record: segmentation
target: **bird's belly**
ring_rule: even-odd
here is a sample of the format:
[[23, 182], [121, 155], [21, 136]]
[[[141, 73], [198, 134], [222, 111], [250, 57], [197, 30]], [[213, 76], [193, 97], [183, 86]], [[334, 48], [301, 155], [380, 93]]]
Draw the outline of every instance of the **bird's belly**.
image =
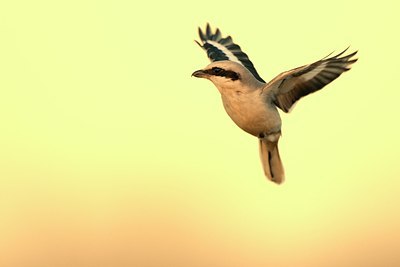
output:
[[248, 133], [258, 137], [260, 133], [276, 132], [280, 130], [281, 122], [278, 111], [277, 112], [276, 108], [270, 107], [265, 103], [256, 99], [251, 100], [247, 99], [234, 98], [226, 99], [223, 98], [224, 108], [236, 125]]

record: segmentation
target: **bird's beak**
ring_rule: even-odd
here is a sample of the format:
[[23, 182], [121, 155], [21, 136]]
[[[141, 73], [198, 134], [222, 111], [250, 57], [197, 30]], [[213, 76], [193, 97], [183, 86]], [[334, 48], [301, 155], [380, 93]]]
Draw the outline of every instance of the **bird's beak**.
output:
[[207, 76], [207, 73], [203, 70], [198, 70], [194, 72], [193, 72], [191, 76], [197, 77], [199, 78], [203, 78]]

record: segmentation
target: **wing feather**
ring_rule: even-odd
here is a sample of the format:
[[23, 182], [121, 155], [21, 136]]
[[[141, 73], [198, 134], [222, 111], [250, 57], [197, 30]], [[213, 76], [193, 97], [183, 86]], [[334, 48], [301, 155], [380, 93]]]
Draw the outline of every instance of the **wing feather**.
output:
[[293, 106], [300, 98], [319, 90], [340, 76], [344, 72], [350, 70], [351, 65], [357, 61], [357, 59], [351, 59], [356, 55], [357, 51], [345, 56], [341, 56], [347, 51], [347, 49], [333, 57], [326, 57], [316, 62], [283, 73], [279, 75], [270, 82], [268, 86], [273, 88], [275, 105], [285, 112], [289, 112]]
[[235, 44], [230, 36], [223, 38], [222, 37], [221, 31], [217, 28], [214, 33], [213, 33], [209, 24], [207, 23], [204, 33], [200, 27], [198, 31], [201, 43], [197, 41], [195, 42], [206, 51], [209, 58], [212, 62], [226, 60], [234, 61], [242, 65], [248, 69], [252, 73], [255, 78], [261, 82], [266, 83], [260, 76], [257, 72], [253, 64], [248, 57], [247, 54], [242, 51], [239, 45]]

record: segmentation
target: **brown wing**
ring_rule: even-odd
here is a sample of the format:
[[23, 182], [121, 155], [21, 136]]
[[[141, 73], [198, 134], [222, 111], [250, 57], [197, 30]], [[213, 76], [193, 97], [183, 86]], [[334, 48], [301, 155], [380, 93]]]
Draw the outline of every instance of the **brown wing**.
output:
[[337, 55], [332, 57], [322, 59], [309, 65], [303, 66], [281, 74], [272, 80], [269, 84], [273, 89], [275, 95], [274, 104], [285, 112], [289, 112], [293, 105], [301, 98], [307, 95], [323, 88], [323, 87], [337, 78], [344, 72], [349, 70], [351, 65], [358, 60], [351, 58], [356, 55], [357, 51], [346, 56], [342, 56], [347, 49]]

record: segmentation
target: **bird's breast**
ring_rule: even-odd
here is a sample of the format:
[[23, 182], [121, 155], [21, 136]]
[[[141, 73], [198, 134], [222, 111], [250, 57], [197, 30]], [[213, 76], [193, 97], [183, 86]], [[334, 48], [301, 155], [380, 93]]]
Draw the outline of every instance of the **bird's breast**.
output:
[[259, 93], [260, 92], [246, 93], [235, 92], [231, 94], [222, 94], [222, 100], [226, 111], [233, 121], [243, 130], [257, 137], [261, 133], [267, 133], [273, 131], [280, 130], [281, 122], [277, 109], [266, 101]]

